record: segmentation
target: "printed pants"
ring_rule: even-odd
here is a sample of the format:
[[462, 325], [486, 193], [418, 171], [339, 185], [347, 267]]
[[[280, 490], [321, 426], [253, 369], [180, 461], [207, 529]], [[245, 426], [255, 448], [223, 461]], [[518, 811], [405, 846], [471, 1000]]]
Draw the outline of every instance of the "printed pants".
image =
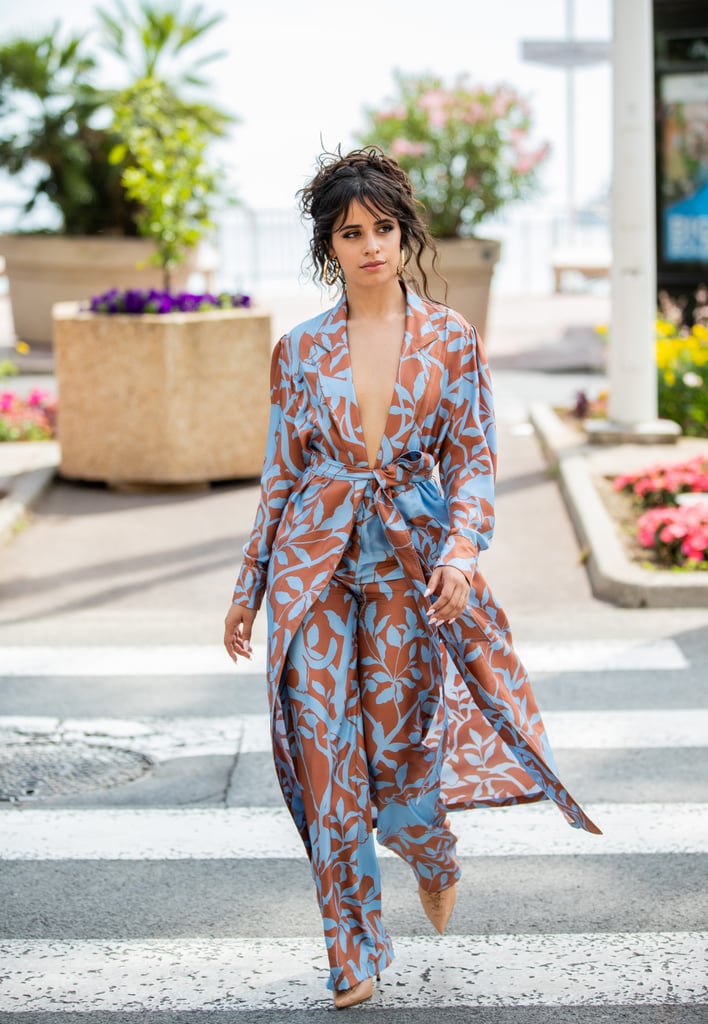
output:
[[424, 890], [439, 891], [450, 886], [461, 874], [455, 856], [455, 837], [450, 830], [439, 790], [444, 749], [439, 742], [425, 746], [441, 701], [441, 683], [427, 626], [412, 587], [389, 552], [377, 513], [370, 503], [364, 501], [354, 534], [336, 573], [306, 615], [290, 646], [281, 693], [289, 744], [307, 824], [306, 845], [316, 885], [330, 967], [329, 988], [346, 989], [387, 966], [392, 958], [391, 940], [382, 924], [380, 878], [372, 831], [376, 827], [378, 841], [408, 862]]

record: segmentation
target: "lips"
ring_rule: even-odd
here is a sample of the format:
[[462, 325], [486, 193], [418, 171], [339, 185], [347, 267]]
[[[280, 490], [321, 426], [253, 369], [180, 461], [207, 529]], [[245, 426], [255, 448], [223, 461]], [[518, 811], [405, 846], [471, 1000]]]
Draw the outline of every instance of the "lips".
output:
[[386, 261], [373, 261], [362, 265], [362, 269], [373, 269], [384, 265]]

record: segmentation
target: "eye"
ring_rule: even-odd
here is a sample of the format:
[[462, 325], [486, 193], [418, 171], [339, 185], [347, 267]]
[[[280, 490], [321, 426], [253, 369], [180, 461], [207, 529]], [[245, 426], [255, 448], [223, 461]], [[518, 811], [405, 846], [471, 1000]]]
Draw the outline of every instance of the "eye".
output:
[[346, 239], [351, 238], [357, 237], [359, 233], [357, 230], [352, 230], [344, 233], [343, 237]]
[[379, 225], [379, 231], [386, 233], [391, 231], [394, 229], [394, 225], [388, 221], [387, 223]]

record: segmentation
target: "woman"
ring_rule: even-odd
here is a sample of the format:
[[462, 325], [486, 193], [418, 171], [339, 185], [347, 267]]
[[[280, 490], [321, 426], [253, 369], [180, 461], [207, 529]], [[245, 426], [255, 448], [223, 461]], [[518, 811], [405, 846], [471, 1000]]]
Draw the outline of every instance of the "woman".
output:
[[[231, 658], [249, 657], [252, 623], [265, 592], [268, 616], [268, 680], [274, 754], [280, 785], [311, 862], [323, 922], [336, 1007], [352, 1006], [372, 996], [374, 978], [392, 959], [392, 945], [381, 919], [380, 882], [373, 837], [408, 861], [416, 877], [423, 910], [441, 934], [452, 911], [460, 872], [447, 810], [551, 798], [574, 826], [599, 831], [561, 785], [524, 669], [512, 648], [508, 623], [477, 569], [477, 558], [492, 538], [495, 435], [489, 377], [480, 338], [456, 312], [430, 299], [420, 254], [434, 247], [418, 214], [409, 179], [395, 161], [372, 148], [322, 160], [317, 174], [301, 194], [303, 210], [313, 221], [311, 253], [317, 274], [328, 284], [341, 283], [344, 292], [334, 308], [293, 329], [274, 348], [271, 379], [272, 411], [258, 512], [226, 621], [225, 644]], [[413, 256], [425, 299], [416, 293], [404, 269]]]

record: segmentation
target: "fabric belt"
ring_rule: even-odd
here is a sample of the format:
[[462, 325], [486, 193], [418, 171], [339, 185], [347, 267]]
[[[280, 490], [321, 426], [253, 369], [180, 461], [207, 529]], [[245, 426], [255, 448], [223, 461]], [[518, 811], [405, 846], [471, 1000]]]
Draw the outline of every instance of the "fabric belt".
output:
[[385, 466], [372, 468], [365, 466], [348, 466], [337, 460], [319, 454], [313, 458], [308, 467], [307, 472], [313, 475], [334, 479], [343, 479], [353, 482], [371, 480], [377, 484], [377, 488], [387, 489], [399, 486], [403, 486], [431, 479], [435, 460], [430, 454], [417, 451], [410, 451], [399, 456]]
[[414, 547], [408, 526], [395, 504], [394, 492], [431, 479], [435, 461], [430, 454], [418, 451], [410, 451], [404, 453], [385, 466], [372, 468], [365, 466], [349, 466], [323, 455], [317, 454], [309, 464], [307, 474], [332, 479], [341, 479], [355, 483], [371, 481], [375, 485], [373, 489], [376, 506], [387, 537], [404, 572], [424, 590], [427, 585], [419, 557]]

